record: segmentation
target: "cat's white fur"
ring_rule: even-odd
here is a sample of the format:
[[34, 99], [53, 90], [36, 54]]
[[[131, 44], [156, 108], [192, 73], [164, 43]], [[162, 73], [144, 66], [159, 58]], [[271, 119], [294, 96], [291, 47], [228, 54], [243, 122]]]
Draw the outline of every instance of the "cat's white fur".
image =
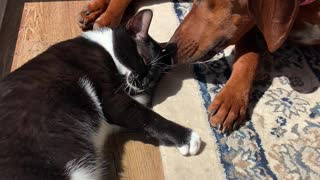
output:
[[98, 156], [95, 162], [94, 161], [95, 166], [87, 166], [87, 165], [83, 163], [86, 162], [86, 157], [88, 156], [85, 156], [79, 159], [74, 159], [67, 163], [66, 167], [66, 171], [69, 176], [71, 180], [102, 180], [103, 178], [103, 154], [104, 145], [107, 139], [111, 134], [116, 132], [122, 129], [118, 126], [112, 125], [108, 123], [104, 120], [101, 120], [98, 132], [92, 136], [93, 143], [96, 149], [96, 155]]
[[88, 156], [90, 155], [86, 155], [79, 159], [75, 159], [68, 162], [66, 166], [66, 170], [71, 180], [97, 180], [102, 178], [101, 174], [101, 168], [98, 168], [98, 166], [89, 166], [84, 163], [88, 161]]
[[199, 150], [201, 145], [201, 141], [200, 137], [196, 132], [192, 132], [188, 143], [180, 147], [177, 147], [178, 151], [179, 150], [182, 155], [195, 155], [197, 154]]
[[102, 161], [101, 161], [103, 152], [104, 144], [109, 136], [114, 133], [122, 129], [118, 126], [109, 124], [105, 119], [102, 109], [100, 100], [99, 100], [94, 87], [93, 84], [88, 77], [84, 76], [79, 79], [79, 86], [85, 91], [92, 101], [94, 105], [100, 116], [100, 124], [97, 133], [91, 134], [91, 138], [96, 150], [97, 158], [98, 162], [94, 162], [97, 166], [86, 166], [85, 161], [86, 163], [87, 155], [79, 159], [75, 159], [68, 162], [66, 166], [66, 170], [71, 179], [72, 180], [86, 180], [90, 179], [94, 180], [102, 178]]
[[91, 81], [86, 77], [82, 77], [79, 79], [79, 83], [80, 87], [82, 87], [86, 92], [87, 93], [94, 104], [96, 108], [96, 110], [100, 113], [98, 114], [102, 115], [102, 110], [101, 103], [98, 98], [96, 94], [95, 89], [94, 89]]
[[132, 98], [141, 104], [145, 105], [146, 107], [148, 104], [151, 100], [151, 99], [150, 95], [143, 93], [141, 94], [137, 94], [139, 95], [132, 96]]
[[88, 31], [83, 33], [82, 36], [87, 39], [91, 41], [95, 42], [103, 47], [111, 56], [117, 68], [117, 69], [121, 75], [125, 75], [128, 76], [131, 72], [128, 68], [123, 65], [116, 56], [114, 51], [113, 40], [113, 30], [107, 27], [106, 28], [102, 28], [98, 30], [92, 31]]
[[[116, 56], [114, 51], [113, 38], [113, 30], [107, 27], [106, 28], [102, 28], [98, 30], [92, 31], [88, 31], [83, 33], [82, 36], [87, 39], [96, 43], [103, 47], [111, 56], [113, 59], [117, 68], [118, 72], [122, 75], [126, 76], [126, 83], [129, 88], [134, 90], [135, 91], [139, 91], [139, 89], [131, 84], [129, 81], [129, 76], [131, 72], [128, 68], [123, 65]], [[138, 96], [140, 97], [132, 97], [142, 104], [146, 105], [149, 99], [146, 97]]]
[[129, 82], [128, 78], [131, 72], [131, 70], [130, 70], [121, 63], [116, 55], [115, 56], [113, 41], [113, 32], [111, 28], [106, 27], [93, 31], [88, 31], [83, 33], [82, 36], [87, 39], [96, 43], [103, 47], [111, 56], [112, 57], [115, 64], [119, 73], [122, 75], [126, 76], [126, 82], [128, 87], [136, 91], [140, 90], [134, 86]]

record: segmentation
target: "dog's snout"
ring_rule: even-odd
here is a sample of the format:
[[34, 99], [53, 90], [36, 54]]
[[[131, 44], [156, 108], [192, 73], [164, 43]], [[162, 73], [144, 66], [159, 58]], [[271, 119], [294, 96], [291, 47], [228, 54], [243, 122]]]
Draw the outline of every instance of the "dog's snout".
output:
[[192, 57], [194, 56], [198, 49], [198, 42], [195, 40], [191, 38], [186, 38], [188, 39], [183, 39], [178, 41], [177, 44], [177, 51], [174, 57], [175, 57], [175, 62], [178, 63], [187, 63], [193, 61]]

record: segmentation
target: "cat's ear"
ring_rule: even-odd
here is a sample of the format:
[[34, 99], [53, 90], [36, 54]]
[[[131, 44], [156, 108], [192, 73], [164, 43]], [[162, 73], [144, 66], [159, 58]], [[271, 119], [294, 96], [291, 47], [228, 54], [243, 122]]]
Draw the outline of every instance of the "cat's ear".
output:
[[129, 31], [131, 33], [136, 37], [134, 38], [143, 39], [148, 37], [148, 32], [151, 22], [153, 14], [151, 10], [149, 9], [144, 10], [140, 11], [130, 19], [126, 26], [126, 27]]

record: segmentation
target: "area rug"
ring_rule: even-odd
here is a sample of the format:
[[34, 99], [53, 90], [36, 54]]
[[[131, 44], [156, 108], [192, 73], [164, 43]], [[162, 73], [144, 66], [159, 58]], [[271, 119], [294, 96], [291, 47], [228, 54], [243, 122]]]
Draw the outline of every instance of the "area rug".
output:
[[[154, 110], [171, 120], [191, 128], [198, 132], [202, 138], [203, 144], [201, 151], [197, 156], [187, 157], [181, 156], [175, 148], [160, 146], [165, 177], [169, 180], [196, 180], [219, 179], [320, 179], [320, 92], [319, 88], [320, 72], [320, 48], [310, 47], [301, 48], [285, 45], [274, 54], [262, 53], [263, 58], [250, 100], [250, 105], [246, 124], [238, 130], [228, 135], [223, 135], [210, 126], [207, 111], [207, 107], [224, 85], [231, 73], [232, 55], [233, 47], [229, 47], [214, 57], [207, 63], [188, 65], [176, 67], [163, 78], [155, 94]], [[168, 41], [171, 35], [190, 9], [191, 4], [186, 2], [174, 1], [165, 2], [161, 1], [151, 4], [145, 0], [145, 4], [141, 3], [142, 8], [151, 8], [154, 12], [154, 20], [151, 26], [151, 35], [157, 40], [163, 42]]]

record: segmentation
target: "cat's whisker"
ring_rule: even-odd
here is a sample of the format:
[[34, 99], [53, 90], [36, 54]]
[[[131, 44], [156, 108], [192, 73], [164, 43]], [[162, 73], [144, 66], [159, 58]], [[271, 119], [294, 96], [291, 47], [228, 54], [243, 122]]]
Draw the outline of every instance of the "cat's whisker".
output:
[[[117, 93], [122, 87], [126, 85], [125, 83], [124, 83], [120, 85], [119, 88], [118, 87], [114, 93], [114, 94], [118, 94]], [[126, 87], [125, 86], [125, 88], [126, 88]]]
[[150, 61], [150, 64], [154, 63], [158, 58], [161, 54], [161, 51], [159, 51], [154, 59]]
[[157, 64], [158, 64], [169, 67], [174, 67], [174, 65], [169, 65], [162, 62], [157, 62]]
[[131, 94], [131, 88], [132, 90], [131, 85], [130, 78], [127, 83], [128, 87], [128, 94]]
[[165, 70], [170, 69], [172, 68], [169, 66], [159, 65], [161, 66], [161, 70]]
[[171, 54], [168, 53], [166, 54], [165, 54], [157, 58], [150, 63], [152, 65], [154, 63], [155, 63], [162, 58]]
[[123, 89], [127, 92], [127, 88], [128, 90], [130, 88], [128, 84], [125, 85], [127, 86]]
[[127, 93], [131, 94], [131, 91], [135, 92], [138, 93], [136, 92], [141, 92], [141, 91], [136, 85], [136, 80], [138, 76], [134, 76], [134, 75], [130, 77], [129, 75], [127, 78], [127, 84], [129, 88], [129, 92]]
[[133, 81], [133, 84], [136, 88], [137, 86], [137, 85], [136, 81]]
[[155, 67], [157, 67], [161, 69], [163, 68], [163, 67], [157, 64], [152, 65]]
[[129, 86], [128, 94], [131, 94], [131, 89], [132, 89], [129, 85], [128, 88]]
[[161, 74], [162, 73], [167, 72], [167, 71], [172, 68], [169, 67], [160, 67]]
[[142, 85], [140, 81], [137, 81], [137, 84], [140, 86], [138, 87], [142, 87]]

